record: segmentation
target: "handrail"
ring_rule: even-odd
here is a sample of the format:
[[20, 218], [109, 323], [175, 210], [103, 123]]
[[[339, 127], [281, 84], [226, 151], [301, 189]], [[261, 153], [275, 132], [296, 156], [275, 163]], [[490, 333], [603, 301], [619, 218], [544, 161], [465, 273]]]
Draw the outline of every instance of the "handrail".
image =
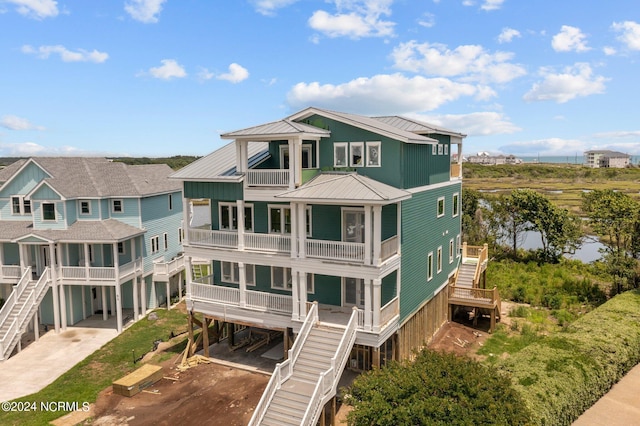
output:
[[264, 417], [271, 401], [283, 382], [289, 378], [292, 374], [293, 368], [293, 364], [301, 349], [313, 326], [318, 320], [317, 302], [312, 306], [307, 315], [295, 341], [291, 349], [288, 350], [288, 359], [281, 363], [276, 364], [274, 371], [248, 424], [251, 426], [260, 424]]
[[[319, 415], [323, 399], [327, 396], [336, 391], [338, 382], [338, 377], [344, 368], [349, 355], [349, 352], [356, 338], [358, 312], [355, 306], [348, 324], [339, 344], [335, 354], [331, 359], [330, 367], [320, 375], [310, 399], [309, 403], [301, 421], [301, 425], [315, 424]], [[328, 377], [330, 385], [326, 385]]]
[[24, 272], [20, 278], [19, 282], [14, 286], [14, 289], [11, 293], [6, 299], [4, 304], [0, 310], [0, 328], [4, 325], [10, 313], [13, 309], [15, 305], [18, 301], [24, 290], [29, 282], [28, 276], [29, 278], [31, 275], [31, 267], [27, 267]]
[[[7, 330], [6, 334], [0, 339], [0, 360], [3, 360], [7, 358], [9, 354], [5, 353], [13, 350], [13, 345], [10, 344], [17, 331], [17, 319], [14, 319], [11, 324]], [[9, 340], [9, 346], [4, 343], [8, 336], [13, 336]]]

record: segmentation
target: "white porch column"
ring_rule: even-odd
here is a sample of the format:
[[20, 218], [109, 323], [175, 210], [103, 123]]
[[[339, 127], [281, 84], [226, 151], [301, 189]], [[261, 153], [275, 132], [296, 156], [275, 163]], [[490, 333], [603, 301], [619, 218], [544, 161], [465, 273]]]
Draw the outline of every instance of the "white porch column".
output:
[[183, 294], [183, 276], [181, 272], [179, 272], [178, 275], [178, 297], [179, 301], [182, 300]]
[[82, 285], [84, 286], [81, 286], [82, 309], [82, 315], [84, 321], [87, 317], [86, 306], [86, 286]]
[[302, 177], [302, 139], [298, 136], [295, 140], [295, 148], [296, 146], [295, 155], [295, 186], [297, 187], [301, 185]]
[[35, 341], [38, 341], [39, 339], [39, 326], [38, 315], [39, 313], [37, 309], [36, 312], [34, 314], [33, 319], [34, 337]]
[[364, 225], [364, 265], [371, 265], [371, 248], [372, 244], [371, 219], [371, 206], [365, 204], [364, 209], [365, 222]]
[[381, 279], [374, 279], [373, 282], [373, 332], [379, 332], [380, 330], [381, 293]]
[[[299, 254], [298, 246], [299, 238], [299, 230], [298, 223], [299, 223], [297, 211], [298, 203], [292, 203], [288, 206], [290, 206], [291, 232], [290, 236], [291, 242], [291, 258], [297, 258]], [[284, 232], [284, 228], [282, 231]]]
[[237, 200], [236, 205], [237, 203], [237, 232], [238, 246], [238, 250], [244, 250], [244, 235], [245, 229], [244, 206], [244, 200]]
[[[300, 320], [300, 294], [299, 296], [300, 291], [299, 286], [292, 284], [292, 320]], [[292, 281], [293, 281], [293, 275], [298, 273], [297, 271], [292, 269]]]
[[240, 296], [239, 303], [240, 307], [246, 307], [246, 271], [244, 262], [238, 262], [238, 272], [239, 278], [238, 276], [239, 286], [239, 298]]
[[68, 321], [73, 324], [74, 313], [73, 304], [73, 297], [72, 286], [70, 285], [66, 287], [67, 293], [67, 297], [69, 309], [69, 316]]
[[[139, 289], [138, 280], [137, 270], [134, 268], [134, 275], [132, 281], [133, 299], [134, 317], [134, 321], [137, 321], [139, 317], [139, 302], [138, 293]], [[131, 259], [135, 262], [137, 258], [135, 243], [135, 239], [133, 237], [130, 241], [130, 245]]]
[[297, 239], [299, 243], [299, 258], [306, 258], [306, 229], [307, 225], [306, 212], [306, 204], [300, 203], [298, 206], [298, 212], [297, 210], [299, 220], [298, 221], [298, 237]]
[[90, 258], [89, 251], [89, 245], [86, 243], [83, 244], [84, 251], [85, 269], [85, 276], [88, 281], [89, 278]]
[[307, 278], [307, 272], [299, 272], [299, 276], [298, 283], [299, 289], [300, 309], [300, 313], [302, 318], [306, 317], [307, 311], [307, 284], [306, 286]]
[[115, 244], [112, 244], [113, 256], [113, 260], [115, 272], [116, 285], [120, 284], [119, 267], [119, 261], [120, 261], [118, 253], [117, 243], [113, 243]]
[[289, 184], [288, 189], [295, 189], [295, 181], [296, 177], [295, 168], [296, 159], [297, 157], [295, 153], [296, 151], [295, 149], [296, 145], [294, 139], [288, 139], [289, 159]]
[[246, 144], [239, 140], [235, 140], [236, 154], [236, 169], [238, 173], [244, 173], [246, 170], [246, 164], [244, 161], [243, 148], [246, 152]]
[[381, 239], [381, 216], [382, 208], [379, 204], [373, 207], [373, 260], [376, 267], [380, 265]]
[[191, 298], [191, 284], [193, 280], [192, 262], [192, 258], [189, 256], [185, 256], [185, 262], [186, 284], [186, 298], [189, 299]]
[[166, 296], [167, 310], [169, 310], [171, 305], [170, 294], [170, 277], [169, 277], [166, 282]]
[[110, 310], [111, 316], [114, 316], [115, 314], [116, 303], [115, 296], [115, 290], [113, 286], [110, 286], [109, 289], [110, 306]]
[[364, 329], [368, 331], [372, 330], [372, 284], [370, 279], [364, 279], [364, 290], [365, 294], [364, 301]]
[[115, 306], [116, 314], [117, 332], [121, 334], [123, 327], [122, 305], [121, 294], [121, 287], [119, 283], [120, 282], [116, 282], [115, 289]]
[[[59, 305], [60, 309], [59, 313], [60, 317], [60, 327], [63, 331], [66, 330], [67, 324], [66, 306], [65, 287], [61, 282], [58, 286], [59, 294]], [[50, 242], [49, 247], [49, 256], [50, 272], [50, 276], [53, 282], [57, 282], [57, 274], [55, 254], [56, 253], [54, 244]], [[55, 311], [54, 314], [55, 317]]]
[[25, 245], [19, 243], [19, 260], [21, 268], [21, 276], [24, 271], [24, 270], [27, 266], [26, 262], [27, 258], [28, 255], [26, 250], [25, 249]]
[[101, 285], [101, 302], [103, 314], [103, 319], [105, 322], [108, 318], [108, 308], [106, 287]]
[[146, 285], [146, 281], [144, 277], [145, 276], [140, 275], [139, 280], [140, 278], [140, 283], [141, 305], [141, 314], [142, 316], [146, 315], [147, 310], [147, 306]]

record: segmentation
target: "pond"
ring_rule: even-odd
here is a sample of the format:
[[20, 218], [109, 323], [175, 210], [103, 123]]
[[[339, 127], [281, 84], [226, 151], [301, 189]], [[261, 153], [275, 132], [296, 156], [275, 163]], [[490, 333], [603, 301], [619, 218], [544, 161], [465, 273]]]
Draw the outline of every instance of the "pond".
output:
[[[590, 263], [597, 260], [601, 257], [600, 249], [606, 247], [594, 236], [586, 236], [581, 247], [572, 254], [565, 254], [566, 258], [579, 260], [585, 263]], [[539, 233], [534, 231], [527, 231], [522, 238], [517, 247], [529, 250], [542, 249], [542, 241]]]

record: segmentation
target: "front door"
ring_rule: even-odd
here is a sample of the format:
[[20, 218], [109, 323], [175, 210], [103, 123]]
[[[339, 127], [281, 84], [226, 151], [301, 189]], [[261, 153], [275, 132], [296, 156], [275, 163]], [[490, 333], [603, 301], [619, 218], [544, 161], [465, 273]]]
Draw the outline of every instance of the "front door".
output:
[[348, 278], [344, 278], [344, 306], [355, 306], [362, 309], [364, 308], [365, 298], [365, 292], [364, 279], [351, 278], [347, 277]]
[[346, 242], [351, 242], [364, 243], [364, 228], [365, 218], [364, 211], [358, 210], [343, 210], [343, 221], [342, 240]]

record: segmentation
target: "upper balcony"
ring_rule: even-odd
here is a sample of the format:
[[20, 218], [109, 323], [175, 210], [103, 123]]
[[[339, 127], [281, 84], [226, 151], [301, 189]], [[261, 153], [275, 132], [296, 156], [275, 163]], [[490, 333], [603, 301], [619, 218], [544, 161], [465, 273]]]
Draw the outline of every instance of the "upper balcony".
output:
[[0, 282], [8, 284], [17, 284], [20, 279], [22, 273], [22, 269], [20, 265], [2, 265], [0, 268]]

